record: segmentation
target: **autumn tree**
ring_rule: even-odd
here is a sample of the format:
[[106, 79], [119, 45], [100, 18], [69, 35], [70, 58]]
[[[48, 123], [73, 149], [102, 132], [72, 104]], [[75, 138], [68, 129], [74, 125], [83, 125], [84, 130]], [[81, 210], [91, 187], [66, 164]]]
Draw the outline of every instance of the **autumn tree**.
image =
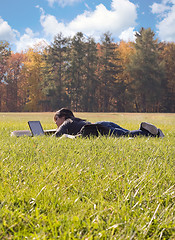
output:
[[131, 77], [128, 71], [127, 70], [127, 65], [129, 64], [130, 60], [130, 58], [134, 52], [134, 43], [132, 42], [127, 42], [121, 41], [116, 49], [117, 52], [118, 50], [119, 59], [119, 63], [121, 66], [121, 71], [119, 72], [117, 80], [116, 79], [117, 87], [116, 92], [117, 98], [116, 103], [118, 112], [119, 111], [124, 111], [122, 112], [133, 111], [134, 109], [133, 101], [134, 99], [134, 95], [131, 87], [133, 79]]
[[159, 54], [161, 59], [164, 64], [165, 68], [165, 78], [162, 84], [163, 92], [162, 101], [162, 105], [164, 108], [163, 110], [167, 112], [175, 112], [175, 43], [159, 43]]
[[2, 109], [3, 93], [3, 91], [5, 87], [6, 79], [7, 63], [9, 57], [11, 53], [11, 51], [9, 47], [9, 43], [5, 41], [0, 41], [0, 112]]
[[23, 71], [22, 73], [24, 78], [25, 84], [26, 85], [21, 86], [26, 95], [25, 100], [25, 105], [24, 110], [27, 111], [40, 111], [42, 110], [42, 106], [41, 104], [43, 97], [41, 86], [42, 78], [41, 72], [42, 58], [42, 50], [38, 50], [36, 45], [36, 47], [34, 48], [30, 48], [25, 54], [25, 59], [23, 62], [24, 66], [23, 67]]
[[6, 103], [7, 111], [11, 111], [11, 112], [15, 111], [19, 111], [21, 110], [20, 101], [19, 90], [20, 92], [20, 82], [22, 81], [21, 74], [22, 69], [23, 65], [23, 57], [24, 57], [22, 53], [12, 53], [7, 62], [8, 66], [6, 72], [6, 94], [5, 99], [6, 97]]
[[103, 34], [100, 43], [96, 43], [94, 39], [90, 37], [88, 38], [79, 32], [72, 38], [65, 37], [60, 33], [56, 35], [53, 42], [45, 48], [36, 47], [29, 49], [24, 53], [11, 53], [8, 42], [0, 42], [0, 111], [50, 111], [55, 110], [64, 106], [70, 108], [75, 111], [113, 111], [164, 112], [174, 112], [175, 108], [175, 71], [174, 73], [175, 43], [158, 42], [153, 31], [150, 28], [146, 29], [142, 28], [136, 35], [136, 42], [127, 42], [114, 43], [110, 33]]

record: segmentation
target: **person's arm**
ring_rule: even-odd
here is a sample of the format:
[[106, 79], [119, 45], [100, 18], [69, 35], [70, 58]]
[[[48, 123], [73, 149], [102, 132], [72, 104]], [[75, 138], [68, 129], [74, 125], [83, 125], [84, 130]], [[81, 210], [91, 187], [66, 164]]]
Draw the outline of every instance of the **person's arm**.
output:
[[64, 134], [68, 134], [69, 133], [69, 129], [71, 124], [71, 120], [69, 120], [71, 119], [67, 120], [58, 128], [53, 136], [59, 137], [63, 135]]

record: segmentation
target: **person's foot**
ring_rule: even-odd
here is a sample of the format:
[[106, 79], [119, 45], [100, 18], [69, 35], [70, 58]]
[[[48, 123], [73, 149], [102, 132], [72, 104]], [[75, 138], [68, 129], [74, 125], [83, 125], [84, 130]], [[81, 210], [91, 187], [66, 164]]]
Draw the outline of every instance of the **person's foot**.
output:
[[142, 130], [146, 130], [148, 132], [152, 135], [156, 136], [157, 135], [158, 137], [158, 132], [159, 132], [157, 127], [149, 123], [143, 122], [142, 122], [140, 126], [141, 131]]
[[163, 137], [165, 136], [160, 128], [159, 130], [158, 128], [158, 137], [164, 138]]

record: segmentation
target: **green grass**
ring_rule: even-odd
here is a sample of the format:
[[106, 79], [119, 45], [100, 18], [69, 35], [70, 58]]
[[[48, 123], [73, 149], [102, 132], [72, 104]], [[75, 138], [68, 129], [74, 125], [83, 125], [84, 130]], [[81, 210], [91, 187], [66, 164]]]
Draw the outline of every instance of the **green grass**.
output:
[[138, 129], [141, 121], [148, 121], [161, 128], [165, 134], [165, 139], [140, 137], [136, 138], [121, 138], [103, 137], [87, 139], [62, 139], [45, 136], [41, 137], [10, 137], [10, 131], [21, 129], [28, 129], [27, 120], [40, 120], [45, 129], [55, 128], [53, 121], [53, 113], [0, 113], [0, 235], [0, 239], [104, 239], [175, 239], [175, 118], [175, 114], [157, 114], [87, 113], [77, 113], [77, 116], [85, 118], [93, 122], [100, 120], [108, 120], [113, 121], [131, 130]]

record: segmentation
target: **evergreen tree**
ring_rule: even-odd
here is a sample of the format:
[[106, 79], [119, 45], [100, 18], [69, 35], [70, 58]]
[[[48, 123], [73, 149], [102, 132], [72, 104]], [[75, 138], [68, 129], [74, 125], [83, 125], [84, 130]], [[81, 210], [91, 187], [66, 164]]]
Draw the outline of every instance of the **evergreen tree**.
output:
[[69, 57], [69, 65], [67, 69], [67, 72], [69, 77], [68, 90], [71, 101], [71, 105], [74, 110], [77, 111], [82, 111], [83, 99], [83, 92], [84, 88], [83, 85], [85, 77], [85, 39], [83, 35], [83, 33], [79, 32], [71, 39], [71, 47]]
[[98, 111], [97, 106], [96, 91], [98, 84], [98, 78], [96, 73], [97, 67], [97, 49], [96, 44], [93, 38], [88, 38], [88, 39], [85, 46], [85, 59], [84, 63], [85, 67], [85, 76], [84, 80], [82, 104], [83, 110], [84, 111], [88, 112], [88, 111], [92, 112], [94, 111]]
[[54, 110], [62, 107], [63, 106], [68, 105], [68, 98], [66, 94], [66, 74], [65, 74], [67, 66], [67, 61], [69, 46], [69, 38], [63, 37], [62, 33], [60, 33], [54, 38], [54, 42], [49, 46], [44, 55], [43, 76], [44, 81], [42, 85], [44, 94], [48, 97], [50, 104], [50, 110]]
[[99, 76], [100, 82], [100, 89], [99, 94], [100, 94], [99, 98], [101, 103], [100, 106], [100, 111], [110, 111], [116, 107], [112, 105], [113, 101], [115, 97], [116, 83], [116, 79], [120, 69], [117, 62], [118, 56], [117, 52], [115, 51], [116, 45], [114, 43], [110, 33], [108, 32], [103, 35], [101, 39], [100, 54]]
[[154, 32], [150, 28], [146, 29], [142, 28], [136, 35], [135, 52], [131, 57], [130, 62], [128, 66], [128, 69], [133, 80], [131, 87], [132, 87], [134, 94], [136, 110], [140, 112], [150, 112], [159, 111], [160, 106], [159, 106], [161, 94], [161, 83], [164, 76], [164, 72], [162, 67], [158, 60], [158, 45], [157, 40], [154, 40]]

